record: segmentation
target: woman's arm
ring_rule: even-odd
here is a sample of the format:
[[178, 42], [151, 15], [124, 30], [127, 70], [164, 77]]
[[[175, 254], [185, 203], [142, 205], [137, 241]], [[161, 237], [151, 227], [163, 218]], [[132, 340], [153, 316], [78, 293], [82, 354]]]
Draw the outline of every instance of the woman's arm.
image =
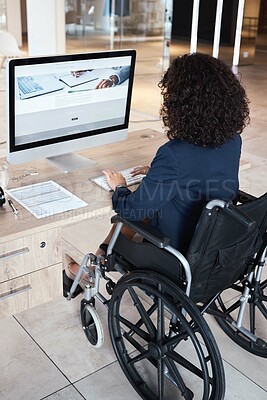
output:
[[179, 189], [179, 175], [177, 161], [173, 154], [167, 146], [162, 146], [158, 151], [153, 161], [146, 177], [145, 176], [136, 191], [132, 192], [127, 187], [120, 187], [115, 190], [112, 198], [113, 208], [118, 214], [127, 219], [134, 220], [141, 220], [147, 217], [151, 218], [155, 213], [169, 202], [175, 195]]

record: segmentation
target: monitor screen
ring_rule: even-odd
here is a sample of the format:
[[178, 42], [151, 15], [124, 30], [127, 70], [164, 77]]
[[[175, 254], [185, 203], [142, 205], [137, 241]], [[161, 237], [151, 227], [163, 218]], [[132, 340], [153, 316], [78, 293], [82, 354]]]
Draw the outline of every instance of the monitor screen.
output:
[[135, 62], [135, 50], [130, 50], [113, 51], [26, 58], [10, 60], [7, 67], [7, 160], [11, 163], [18, 163], [57, 156], [125, 139], [127, 135]]

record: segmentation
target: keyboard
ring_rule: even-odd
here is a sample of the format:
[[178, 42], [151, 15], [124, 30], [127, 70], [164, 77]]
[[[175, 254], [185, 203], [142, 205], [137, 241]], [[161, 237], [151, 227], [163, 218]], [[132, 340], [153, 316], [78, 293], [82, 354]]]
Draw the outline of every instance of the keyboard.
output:
[[22, 77], [18, 77], [18, 84], [19, 88], [23, 94], [27, 94], [40, 91], [44, 89], [37, 81], [35, 81], [33, 77], [29, 76], [26, 76]]
[[[117, 172], [123, 173], [122, 174], [126, 180], [127, 186], [138, 184], [139, 184], [145, 175], [141, 174], [134, 176], [131, 175], [131, 171], [135, 168], [133, 167], [125, 169]], [[112, 190], [108, 183], [105, 175], [101, 175], [93, 178], [90, 178], [90, 180], [98, 185], [105, 190], [109, 192], [112, 191]]]

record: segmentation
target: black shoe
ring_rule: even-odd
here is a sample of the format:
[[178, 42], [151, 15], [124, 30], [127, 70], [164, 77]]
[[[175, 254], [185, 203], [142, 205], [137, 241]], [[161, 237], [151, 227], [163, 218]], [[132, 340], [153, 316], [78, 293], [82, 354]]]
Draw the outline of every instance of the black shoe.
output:
[[[71, 287], [73, 283], [73, 280], [68, 277], [65, 272], [65, 270], [63, 270], [63, 295], [64, 297], [68, 297], [70, 290]], [[79, 285], [78, 284], [74, 293], [73, 292], [72, 298], [74, 298], [78, 296], [79, 294], [83, 292], [83, 290], [81, 286]]]

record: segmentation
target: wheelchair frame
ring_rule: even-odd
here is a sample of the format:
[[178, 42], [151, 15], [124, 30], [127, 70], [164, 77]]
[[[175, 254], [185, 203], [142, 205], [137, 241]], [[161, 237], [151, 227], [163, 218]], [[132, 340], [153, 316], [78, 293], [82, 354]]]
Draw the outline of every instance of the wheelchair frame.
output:
[[[83, 328], [87, 338], [93, 346], [100, 347], [104, 340], [101, 322], [95, 310], [95, 298], [107, 306], [110, 338], [118, 360], [127, 378], [141, 398], [145, 400], [175, 398], [193, 399], [195, 395], [201, 400], [223, 400], [225, 392], [225, 378], [221, 356], [214, 338], [203, 316], [206, 313], [213, 315], [226, 334], [238, 344], [250, 352], [263, 357], [267, 357], [267, 343], [255, 334], [255, 325], [250, 330], [244, 327], [245, 311], [255, 301], [262, 302], [267, 300], [263, 292], [267, 286], [266, 279], [261, 285], [261, 280], [267, 252], [267, 240], [265, 236], [260, 255], [255, 257], [249, 271], [239, 283], [233, 283], [232, 288], [238, 291], [239, 297], [231, 307], [226, 307], [223, 300], [223, 291], [216, 294], [205, 303], [197, 306], [190, 298], [192, 279], [191, 267], [186, 257], [170, 245], [170, 241], [160, 233], [147, 231], [147, 226], [127, 221], [116, 216], [117, 225], [105, 255], [96, 257], [93, 253], [86, 254], [66, 299], [71, 300], [84, 272], [89, 276], [89, 284], [85, 286], [84, 297], [81, 302], [81, 316]], [[182, 289], [163, 275], [150, 271], [127, 271], [118, 261], [111, 267], [109, 262], [124, 223], [133, 229], [151, 243], [175, 257], [183, 269], [185, 277], [181, 284]], [[207, 210], [218, 208], [228, 209], [232, 216], [246, 225], [254, 222], [241, 211], [232, 212], [230, 204], [220, 200], [213, 200], [206, 205]], [[129, 296], [137, 309], [139, 318], [136, 323], [123, 314], [122, 298]], [[190, 342], [197, 361], [187, 361], [185, 356], [178, 353], [176, 349], [186, 342]], [[151, 384], [150, 379], [143, 377], [150, 373], [137, 370], [137, 365], [145, 359], [155, 374]], [[196, 393], [192, 391], [187, 380], [187, 374], [195, 376], [199, 386]], [[102, 277], [107, 280], [107, 291], [111, 298], [106, 297], [98, 291]], [[123, 275], [116, 284], [107, 276], [110, 271], [116, 271]], [[259, 309], [267, 320], [267, 309], [262, 303]], [[128, 349], [129, 343], [139, 355], [132, 356], [133, 349]], [[184, 380], [179, 369], [186, 371]], [[232, 311], [238, 315], [232, 316]], [[152, 305], [146, 307], [152, 301]]]

